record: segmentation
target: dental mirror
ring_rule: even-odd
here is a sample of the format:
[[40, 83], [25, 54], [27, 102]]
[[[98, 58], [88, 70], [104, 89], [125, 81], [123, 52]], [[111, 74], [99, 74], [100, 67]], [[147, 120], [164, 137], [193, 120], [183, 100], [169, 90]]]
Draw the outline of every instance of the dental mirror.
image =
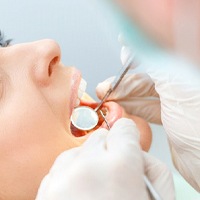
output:
[[71, 121], [73, 125], [77, 128], [81, 130], [90, 130], [94, 128], [98, 123], [99, 119], [97, 112], [91, 108], [87, 106], [81, 106], [74, 109], [72, 114], [71, 117]]

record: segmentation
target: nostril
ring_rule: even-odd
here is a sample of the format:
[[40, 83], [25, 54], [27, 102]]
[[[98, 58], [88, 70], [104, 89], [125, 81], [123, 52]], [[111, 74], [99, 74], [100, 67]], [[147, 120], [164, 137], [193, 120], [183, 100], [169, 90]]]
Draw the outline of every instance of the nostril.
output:
[[54, 57], [49, 64], [48, 72], [49, 78], [52, 74], [52, 73], [56, 66], [59, 61], [59, 56], [55, 57]]
[[50, 84], [50, 79], [54, 73], [55, 70], [58, 69], [59, 63], [60, 63], [61, 53], [59, 45], [54, 41], [53, 40], [45, 39], [45, 40], [34, 42], [32, 45], [33, 58], [35, 63], [33, 66], [34, 73], [32, 74], [34, 75], [33, 77], [37, 83], [43, 86]]

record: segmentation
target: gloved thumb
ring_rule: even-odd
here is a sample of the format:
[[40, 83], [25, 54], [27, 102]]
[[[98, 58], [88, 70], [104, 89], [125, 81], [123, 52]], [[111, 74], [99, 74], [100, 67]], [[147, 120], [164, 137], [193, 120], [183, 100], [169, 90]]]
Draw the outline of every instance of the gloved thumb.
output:
[[173, 179], [172, 174], [169, 170], [166, 165], [159, 160], [149, 154], [150, 153], [143, 152], [144, 158], [145, 173], [156, 190], [159, 193], [163, 200], [171, 200], [175, 199], [175, 193]]
[[[96, 88], [96, 93], [98, 98], [101, 99], [103, 98], [106, 93], [111, 87], [111, 83], [114, 81], [115, 77], [113, 77], [115, 76], [111, 77], [98, 84]], [[108, 99], [112, 98], [111, 97], [110, 95]]]

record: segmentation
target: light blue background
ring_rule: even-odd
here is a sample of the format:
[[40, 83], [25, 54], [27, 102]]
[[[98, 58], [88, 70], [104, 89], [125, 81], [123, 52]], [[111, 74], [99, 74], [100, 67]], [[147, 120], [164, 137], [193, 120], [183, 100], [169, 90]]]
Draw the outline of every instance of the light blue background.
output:
[[[0, 23], [0, 29], [3, 30], [8, 38], [14, 38], [13, 43], [27, 42], [46, 38], [50, 38], [56, 40], [60, 44], [62, 52], [62, 59], [65, 65], [71, 65], [75, 66], [81, 70], [83, 77], [87, 80], [88, 84], [87, 92], [96, 99], [95, 90], [97, 83], [116, 73], [121, 66], [120, 59], [120, 45], [117, 40], [119, 31], [110, 11], [100, 3], [94, 0], [53, 0], [1, 0]], [[150, 152], [157, 157], [166, 163], [172, 171], [176, 174], [175, 176], [177, 195], [177, 199], [184, 200], [199, 199], [196, 192], [182, 180], [173, 167], [171, 161], [166, 137], [163, 128], [159, 126], [152, 125], [153, 135], [154, 137], [152, 147]]]

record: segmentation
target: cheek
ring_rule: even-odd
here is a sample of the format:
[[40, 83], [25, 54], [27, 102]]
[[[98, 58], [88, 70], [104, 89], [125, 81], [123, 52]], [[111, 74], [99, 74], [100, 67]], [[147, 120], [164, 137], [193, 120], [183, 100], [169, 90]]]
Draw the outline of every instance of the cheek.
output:
[[[47, 103], [40, 97], [35, 94], [38, 94], [30, 90], [25, 93], [23, 91], [12, 94], [12, 97], [8, 97], [6, 103], [2, 107], [0, 114], [0, 120], [1, 124], [0, 129], [1, 133], [0, 138], [0, 143], [1, 155], [5, 151], [13, 155], [19, 154], [18, 156], [28, 153], [35, 149], [35, 155], [38, 149], [46, 149], [46, 153], [48, 148], [51, 152], [51, 145], [54, 146], [54, 140], [57, 140], [60, 136], [64, 137], [62, 138], [63, 144], [66, 139], [64, 133], [64, 126], [62, 126], [59, 120], [52, 111]], [[58, 132], [62, 132], [59, 136]]]
[[[21, 99], [16, 100], [14, 104], [7, 105], [0, 114], [0, 120], [1, 124], [0, 129], [0, 175], [1, 179], [0, 184], [0, 188], [4, 188], [7, 193], [15, 191], [15, 193], [25, 191], [33, 195], [34, 196], [42, 179], [51, 167], [55, 159], [60, 153], [69, 148], [75, 146], [75, 143], [55, 119], [49, 110], [44, 105], [40, 107], [39, 105], [25, 102]], [[31, 102], [36, 102], [36, 100]], [[9, 184], [14, 183], [16, 184]]]
[[70, 98], [71, 94], [71, 90], [70, 73], [66, 73], [61, 71], [62, 70], [56, 70], [58, 71], [54, 72], [56, 74], [52, 74], [51, 81], [50, 79], [51, 83], [48, 87], [40, 88], [41, 92], [43, 95], [45, 100], [48, 104], [55, 116], [60, 120], [63, 125], [69, 124], [70, 112], [70, 106], [71, 100]]
[[150, 151], [149, 150], [151, 146], [152, 140], [152, 132], [150, 127], [148, 123], [143, 119], [139, 117], [133, 115], [127, 114], [125, 111], [123, 114], [123, 117], [126, 117], [132, 119], [136, 124], [140, 133], [140, 144], [142, 148], [142, 150], [146, 151]]
[[[34, 148], [41, 149], [45, 149], [50, 151], [55, 147], [59, 152], [59, 148], [54, 143], [56, 140], [62, 148], [63, 146], [68, 147], [66, 141], [71, 140], [67, 137], [66, 130], [67, 130], [66, 126], [69, 125], [69, 121], [67, 121], [67, 117], [62, 115], [69, 115], [68, 109], [69, 99], [68, 95], [69, 91], [69, 84], [68, 77], [64, 79], [63, 76], [67, 77], [60, 72], [54, 77], [52, 77], [52, 84], [47, 87], [38, 86], [37, 84], [32, 82], [26, 74], [21, 73], [11, 74], [13, 81], [7, 84], [6, 93], [4, 96], [4, 101], [0, 103], [0, 144], [1, 154], [5, 151], [15, 154], [19, 151], [20, 152], [25, 153]], [[69, 147], [71, 147], [73, 142], [70, 142]], [[20, 74], [20, 76], [16, 75]]]

